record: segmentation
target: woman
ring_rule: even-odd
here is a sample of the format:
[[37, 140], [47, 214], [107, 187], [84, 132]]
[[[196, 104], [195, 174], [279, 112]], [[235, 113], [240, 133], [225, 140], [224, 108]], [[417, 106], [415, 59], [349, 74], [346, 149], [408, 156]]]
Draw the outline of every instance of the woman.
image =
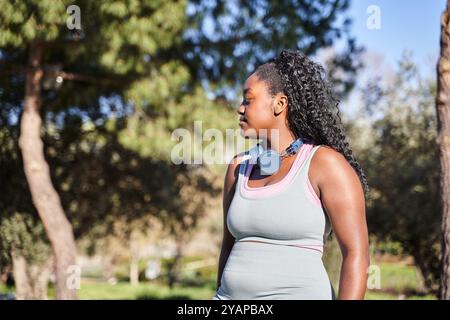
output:
[[343, 256], [338, 299], [364, 299], [369, 262], [367, 225], [365, 215], [365, 200], [364, 193], [368, 188], [365, 176], [348, 145], [340, 121], [338, 108], [325, 77], [323, 68], [298, 51], [284, 49], [278, 57], [260, 66], [245, 82], [243, 101], [238, 109], [241, 131], [245, 138], [264, 139], [265, 148], [282, 154], [294, 142], [301, 142], [300, 148], [279, 160], [279, 170], [270, 175], [262, 171], [262, 165], [255, 164], [248, 159], [248, 153], [236, 155], [229, 165], [225, 178], [223, 199], [224, 225], [215, 299], [336, 299], [335, 293], [322, 262], [323, 246], [332, 229], [338, 240]]

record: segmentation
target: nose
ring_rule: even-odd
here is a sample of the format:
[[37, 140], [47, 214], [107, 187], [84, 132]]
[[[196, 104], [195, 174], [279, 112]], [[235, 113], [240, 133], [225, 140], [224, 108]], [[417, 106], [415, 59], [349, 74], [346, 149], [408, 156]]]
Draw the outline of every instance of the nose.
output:
[[237, 111], [238, 114], [240, 115], [244, 115], [245, 113], [245, 106], [241, 103], [238, 108]]

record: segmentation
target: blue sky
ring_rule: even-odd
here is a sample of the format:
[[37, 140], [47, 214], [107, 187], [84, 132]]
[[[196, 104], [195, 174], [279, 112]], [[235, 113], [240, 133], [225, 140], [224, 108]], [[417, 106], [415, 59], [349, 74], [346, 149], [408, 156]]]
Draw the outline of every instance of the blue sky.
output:
[[[372, 52], [380, 54], [384, 56], [387, 63], [394, 66], [401, 56], [403, 50], [407, 49], [412, 51], [414, 59], [420, 66], [422, 70], [427, 71], [431, 59], [437, 58], [439, 51], [440, 21], [440, 17], [446, 5], [446, 0], [352, 0], [349, 15], [353, 20], [352, 33], [356, 38], [359, 44], [364, 45], [368, 52]], [[380, 7], [381, 26], [380, 30], [374, 29], [371, 30], [367, 28], [366, 23], [369, 15], [366, 11], [371, 4]]]
[[[364, 61], [366, 65], [364, 70], [360, 71], [357, 81], [357, 87], [363, 87], [367, 79], [377, 75], [381, 76], [384, 81], [392, 76], [398, 68], [398, 62], [401, 58], [404, 51], [408, 49], [412, 54], [412, 58], [422, 75], [427, 78], [436, 76], [436, 65], [440, 47], [440, 17], [446, 6], [446, 0], [352, 0], [348, 14], [353, 21], [350, 33], [355, 37], [358, 44], [364, 46], [366, 50]], [[344, 115], [352, 118], [357, 116], [362, 102], [359, 90], [353, 90], [349, 96], [343, 100], [340, 108]], [[367, 8], [373, 5], [377, 6], [380, 11], [380, 29], [368, 29], [367, 21], [373, 11], [367, 13]]]

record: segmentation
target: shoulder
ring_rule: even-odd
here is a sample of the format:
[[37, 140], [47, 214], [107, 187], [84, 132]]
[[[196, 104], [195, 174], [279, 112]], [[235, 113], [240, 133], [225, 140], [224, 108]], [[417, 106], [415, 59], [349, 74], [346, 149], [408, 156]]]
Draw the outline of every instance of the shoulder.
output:
[[231, 160], [228, 165], [228, 166], [225, 177], [225, 187], [226, 191], [231, 188], [237, 179], [237, 178], [239, 174], [239, 166], [245, 159], [245, 152], [241, 152], [243, 153], [236, 154]]
[[355, 171], [343, 154], [342, 154], [331, 147], [325, 145], [321, 145], [316, 151], [311, 160], [309, 174], [311, 182], [318, 186], [335, 182], [336, 183], [345, 183], [351, 181], [359, 180]]
[[242, 152], [233, 156], [233, 157], [230, 161], [228, 165], [229, 166], [236, 167], [245, 160], [245, 155], [246, 157], [247, 152]]
[[333, 148], [329, 146], [325, 145], [320, 145], [320, 146], [315, 153], [312, 159], [311, 160], [311, 164], [313, 163], [316, 165], [330, 166], [339, 165], [343, 165], [343, 163], [348, 163], [344, 156]]

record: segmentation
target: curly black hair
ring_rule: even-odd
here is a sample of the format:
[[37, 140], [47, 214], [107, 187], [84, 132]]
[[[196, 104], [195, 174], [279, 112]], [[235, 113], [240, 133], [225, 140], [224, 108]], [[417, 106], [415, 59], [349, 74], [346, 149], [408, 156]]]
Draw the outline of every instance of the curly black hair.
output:
[[285, 49], [278, 56], [259, 66], [255, 71], [258, 78], [266, 83], [269, 93], [273, 96], [281, 92], [288, 97], [288, 110], [287, 119], [289, 129], [299, 137], [314, 144], [321, 144], [331, 147], [343, 155], [359, 176], [365, 194], [368, 194], [369, 189], [366, 177], [360, 165], [354, 156], [345, 135], [338, 106], [339, 100], [335, 98], [323, 67], [319, 64], [314, 62], [301, 52], [297, 50]]

